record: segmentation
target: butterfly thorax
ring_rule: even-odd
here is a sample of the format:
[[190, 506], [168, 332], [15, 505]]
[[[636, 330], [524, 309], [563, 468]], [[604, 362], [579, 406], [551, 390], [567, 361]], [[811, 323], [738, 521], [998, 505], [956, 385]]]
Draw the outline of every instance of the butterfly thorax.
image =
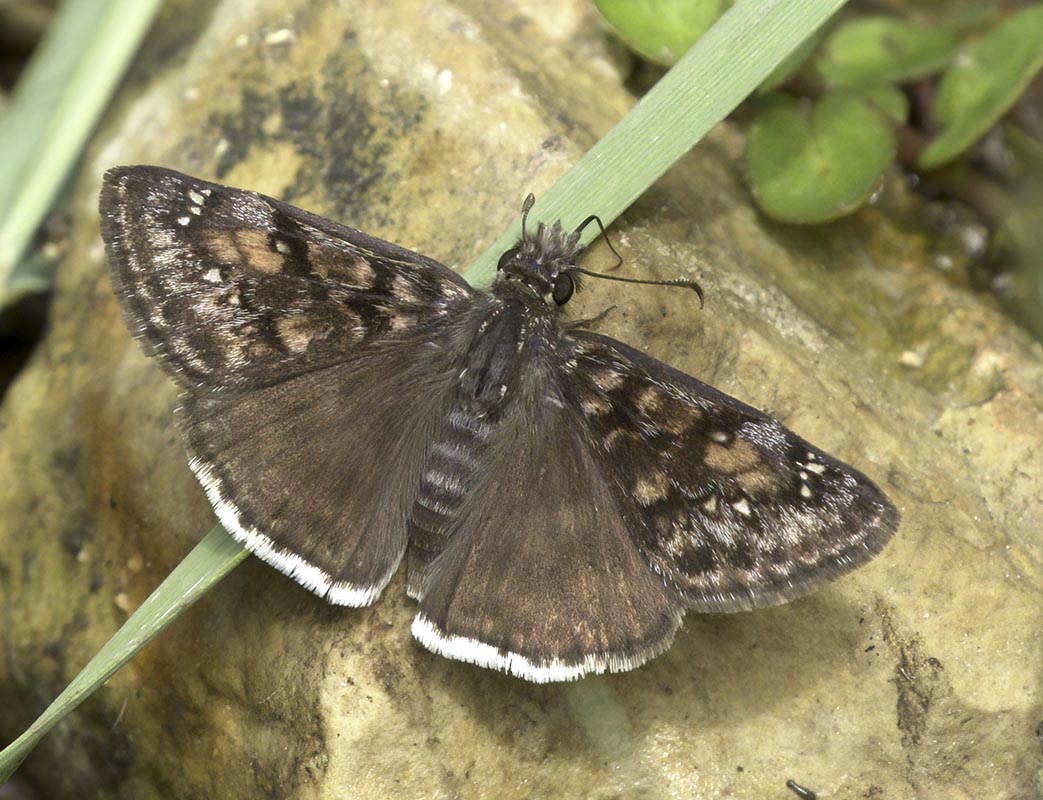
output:
[[502, 278], [495, 283], [481, 307], [470, 345], [464, 355], [457, 392], [459, 400], [470, 412], [487, 419], [497, 419], [517, 395], [519, 381], [539, 379], [531, 373], [533, 366], [542, 363], [539, 353], [551, 347], [557, 326], [558, 308], [544, 302], [526, 282]]

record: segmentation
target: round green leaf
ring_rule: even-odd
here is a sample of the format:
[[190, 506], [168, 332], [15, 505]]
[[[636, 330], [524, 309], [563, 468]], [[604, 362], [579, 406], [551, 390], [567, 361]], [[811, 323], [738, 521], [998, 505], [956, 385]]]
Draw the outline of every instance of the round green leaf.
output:
[[723, 12], [729, 3], [725, 0], [595, 0], [595, 4], [604, 18], [634, 50], [649, 59], [665, 66], [673, 65]]
[[830, 221], [854, 210], [869, 197], [892, 160], [895, 145], [893, 131], [878, 110], [863, 98], [852, 92], [830, 92], [811, 107], [783, 95], [772, 95], [752, 126], [747, 139], [746, 156], [749, 177], [756, 202], [765, 213], [780, 221], [805, 224]]
[[939, 72], [949, 63], [957, 47], [957, 39], [950, 30], [917, 25], [895, 17], [875, 16], [855, 19], [837, 28], [826, 40], [817, 61], [817, 68], [824, 78], [834, 85], [859, 86], [873, 84], [907, 82]]
[[971, 44], [959, 54], [942, 78], [937, 98], [935, 117], [943, 129], [921, 154], [920, 166], [925, 169], [937, 167], [955, 158], [976, 142], [1010, 107], [1043, 65], [1043, 5], [1036, 5], [1008, 18]]

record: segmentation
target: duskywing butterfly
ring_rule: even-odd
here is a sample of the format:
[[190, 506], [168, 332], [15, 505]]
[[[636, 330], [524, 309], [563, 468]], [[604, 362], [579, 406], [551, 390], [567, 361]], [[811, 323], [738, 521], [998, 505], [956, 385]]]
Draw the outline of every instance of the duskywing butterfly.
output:
[[871, 559], [895, 532], [900, 515], [882, 492], [863, 474], [811, 445], [768, 416], [624, 344], [561, 319], [578, 277], [579, 234], [542, 223], [502, 256], [492, 289], [476, 291], [453, 271], [424, 256], [261, 195], [210, 183], [164, 169], [138, 166], [108, 171], [100, 199], [102, 229], [116, 290], [130, 327], [185, 391], [178, 418], [196, 473], [224, 527], [251, 551], [331, 603], [360, 607], [374, 602], [406, 556], [409, 594], [420, 603], [412, 633], [433, 652], [542, 683], [634, 668], [667, 648], [686, 609], [714, 612], [749, 609], [792, 600]]

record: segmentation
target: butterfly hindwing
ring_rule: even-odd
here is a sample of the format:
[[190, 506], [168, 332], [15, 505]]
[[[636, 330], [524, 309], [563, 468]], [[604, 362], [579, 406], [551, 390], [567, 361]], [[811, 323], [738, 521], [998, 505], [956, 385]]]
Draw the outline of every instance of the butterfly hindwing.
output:
[[616, 498], [631, 534], [653, 569], [681, 594], [689, 608], [712, 611], [729, 611], [779, 603], [792, 599], [868, 561], [887, 543], [898, 525], [898, 511], [868, 477], [811, 445], [772, 418], [618, 341], [588, 331], [566, 333], [566, 378], [561, 384], [570, 404], [580, 412], [601, 469], [612, 478]]
[[632, 540], [605, 479], [570, 410], [549, 398], [532, 398], [530, 407], [501, 422], [478, 481], [457, 510], [446, 547], [430, 567], [419, 597], [420, 609], [413, 626], [414, 635], [428, 648], [445, 656], [499, 669], [535, 682], [575, 679], [585, 674], [632, 669], [668, 647], [681, 620], [682, 607], [675, 595], [651, 570]]
[[194, 470], [225, 528], [259, 556], [333, 603], [356, 606], [372, 603], [396, 569], [407, 545], [407, 517], [418, 492], [415, 480], [428, 456], [434, 422], [444, 415], [455, 352], [451, 330], [406, 345], [376, 346], [361, 356], [248, 392], [188, 394], [179, 415]]
[[260, 386], [333, 363], [378, 340], [401, 338], [468, 305], [473, 293], [462, 278], [433, 260], [268, 197], [207, 182], [158, 167], [118, 167], [106, 173], [100, 200], [102, 227], [115, 287], [131, 327], [181, 385], [195, 390]]

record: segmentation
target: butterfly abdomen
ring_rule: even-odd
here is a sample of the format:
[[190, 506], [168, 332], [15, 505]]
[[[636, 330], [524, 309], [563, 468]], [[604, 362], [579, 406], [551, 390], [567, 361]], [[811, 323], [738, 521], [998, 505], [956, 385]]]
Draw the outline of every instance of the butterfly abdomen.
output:
[[474, 488], [479, 477], [478, 466], [486, 460], [489, 442], [499, 428], [515, 415], [529, 394], [519, 385], [533, 380], [533, 367], [542, 361], [531, 350], [544, 348], [552, 325], [552, 311], [538, 298], [520, 287], [510, 287], [505, 291], [487, 294], [476, 312], [470, 340], [459, 362], [457, 380], [447, 413], [432, 443], [409, 520], [410, 560], [409, 592], [415, 596], [420, 592], [420, 576], [427, 565], [447, 544], [462, 501]]

